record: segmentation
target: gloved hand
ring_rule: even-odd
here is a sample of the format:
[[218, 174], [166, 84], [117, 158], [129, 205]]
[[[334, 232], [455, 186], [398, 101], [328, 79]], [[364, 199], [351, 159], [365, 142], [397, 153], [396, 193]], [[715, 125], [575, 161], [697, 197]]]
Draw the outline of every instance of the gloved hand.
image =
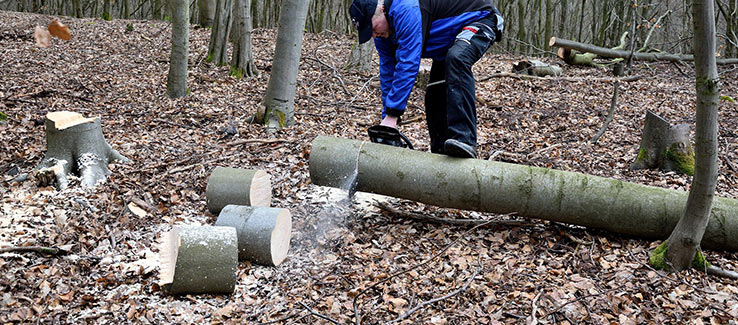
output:
[[370, 138], [371, 142], [405, 148], [414, 149], [411, 143], [407, 137], [401, 133], [398, 129], [383, 125], [376, 125], [368, 128], [368, 134]]

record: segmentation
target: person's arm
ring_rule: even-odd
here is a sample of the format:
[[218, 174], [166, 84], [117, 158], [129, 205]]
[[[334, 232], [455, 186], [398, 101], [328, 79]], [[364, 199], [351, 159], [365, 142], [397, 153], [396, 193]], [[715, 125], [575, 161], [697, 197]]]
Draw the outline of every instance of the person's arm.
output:
[[[383, 118], [387, 115], [399, 117], [404, 113], [410, 93], [414, 85], [420, 63], [422, 48], [422, 20], [420, 10], [418, 6], [410, 7], [392, 7], [390, 14], [398, 45], [394, 51], [394, 57], [389, 57], [389, 53], [385, 51], [385, 59], [382, 63], [382, 51], [380, 47], [387, 48], [391, 41], [383, 39], [377, 39], [376, 43], [380, 58], [380, 77], [382, 81], [382, 88], [384, 108], [382, 113]], [[384, 66], [394, 63], [392, 68]], [[384, 77], [382, 71], [384, 69]]]

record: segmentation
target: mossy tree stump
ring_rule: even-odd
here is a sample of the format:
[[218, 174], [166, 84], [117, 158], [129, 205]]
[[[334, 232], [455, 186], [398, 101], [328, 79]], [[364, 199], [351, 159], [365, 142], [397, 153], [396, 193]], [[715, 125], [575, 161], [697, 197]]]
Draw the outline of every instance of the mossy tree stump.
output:
[[111, 147], [104, 138], [99, 117], [93, 118], [84, 118], [81, 114], [69, 111], [49, 112], [46, 116], [46, 133], [47, 151], [45, 157], [36, 169], [36, 177], [40, 186], [54, 185], [59, 189], [65, 189], [68, 185], [68, 176], [72, 174], [80, 177], [82, 185], [88, 187], [93, 187], [99, 182], [104, 181], [111, 172], [106, 165], [115, 159], [124, 162], [130, 161]]
[[638, 155], [635, 162], [631, 166], [632, 169], [652, 169], [657, 168], [669, 171], [676, 171], [683, 174], [694, 175], [694, 153], [690, 141], [690, 128], [688, 124], [669, 125], [671, 124], [661, 117], [650, 111], [647, 110], [642, 138]]

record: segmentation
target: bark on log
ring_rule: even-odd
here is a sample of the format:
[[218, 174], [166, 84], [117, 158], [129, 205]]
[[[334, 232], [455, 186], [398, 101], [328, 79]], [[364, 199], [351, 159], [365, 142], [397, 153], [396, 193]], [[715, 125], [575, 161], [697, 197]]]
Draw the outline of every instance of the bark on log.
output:
[[227, 205], [220, 213], [215, 225], [236, 228], [238, 240], [238, 258], [243, 261], [248, 260], [260, 265], [276, 266], [283, 262], [287, 256], [289, 250], [292, 224], [291, 213], [287, 209], [264, 207], [254, 207], [234, 205]]
[[[320, 136], [313, 141], [309, 166], [312, 183], [321, 186], [339, 187], [358, 168], [357, 190], [402, 198], [443, 207], [498, 213], [517, 213], [522, 216], [580, 225], [638, 237], [663, 239], [667, 237], [682, 215], [687, 197], [687, 192], [659, 188], [577, 173], [475, 159], [463, 159], [359, 141]], [[711, 219], [702, 242], [703, 248], [738, 251], [738, 200], [726, 198], [715, 198], [711, 214]]]
[[562, 71], [561, 67], [554, 65], [550, 65], [538, 60], [523, 60], [518, 63], [513, 65], [513, 72], [516, 73], [535, 76], [541, 77], [550, 76], [562, 76]]
[[660, 168], [665, 170], [674, 171], [689, 175], [694, 175], [694, 152], [691, 145], [689, 124], [680, 124], [671, 126], [669, 122], [665, 120], [651, 111], [647, 111], [644, 125], [644, 129], [638, 155], [635, 162], [631, 166], [632, 169], [637, 169]]
[[174, 226], [171, 231], [162, 236], [160, 255], [160, 285], [163, 292], [174, 295], [185, 294], [218, 293], [232, 293], [235, 288], [238, 259], [238, 242], [235, 228], [229, 227], [195, 226]]
[[210, 212], [216, 215], [226, 206], [230, 204], [238, 205], [259, 206], [269, 206], [272, 198], [271, 193], [271, 183], [269, 174], [261, 170], [252, 170], [224, 167], [216, 167], [209, 178], [206, 188], [206, 197], [208, 209]]
[[[630, 51], [605, 48], [589, 44], [582, 43], [570, 40], [552, 37], [549, 42], [549, 46], [554, 47], [559, 47], [587, 53], [593, 53], [598, 55], [598, 56], [610, 58], [626, 58], [630, 57], [631, 53]], [[673, 62], [694, 61], [694, 56], [685, 54], [657, 53], [632, 52], [633, 60], [650, 61], [668, 61]], [[729, 59], [717, 59], [716, 64], [738, 64], [738, 58], [733, 58]]]
[[47, 151], [44, 159], [36, 169], [37, 180], [41, 186], [55, 185], [58, 189], [63, 190], [68, 186], [68, 175], [73, 174], [79, 176], [83, 186], [93, 187], [100, 181], [104, 181], [111, 172], [106, 165], [115, 159], [124, 162], [130, 161], [113, 149], [104, 138], [99, 117], [93, 118], [84, 118], [81, 114], [69, 111], [50, 112], [46, 116], [46, 131]]

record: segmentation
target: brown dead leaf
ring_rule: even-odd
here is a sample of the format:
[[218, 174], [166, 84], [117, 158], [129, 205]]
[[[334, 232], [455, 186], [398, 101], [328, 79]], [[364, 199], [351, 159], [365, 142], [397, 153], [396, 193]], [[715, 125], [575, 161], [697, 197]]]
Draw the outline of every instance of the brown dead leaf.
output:
[[36, 26], [34, 32], [34, 38], [36, 41], [37, 46], [41, 47], [42, 48], [46, 48], [50, 46], [51, 35], [50, 34], [48, 30], [40, 26]]
[[65, 25], [61, 23], [56, 20], [53, 20], [48, 26], [48, 30], [50, 34], [50, 35], [54, 36], [63, 40], [69, 40], [71, 39], [71, 35], [68, 26]]

